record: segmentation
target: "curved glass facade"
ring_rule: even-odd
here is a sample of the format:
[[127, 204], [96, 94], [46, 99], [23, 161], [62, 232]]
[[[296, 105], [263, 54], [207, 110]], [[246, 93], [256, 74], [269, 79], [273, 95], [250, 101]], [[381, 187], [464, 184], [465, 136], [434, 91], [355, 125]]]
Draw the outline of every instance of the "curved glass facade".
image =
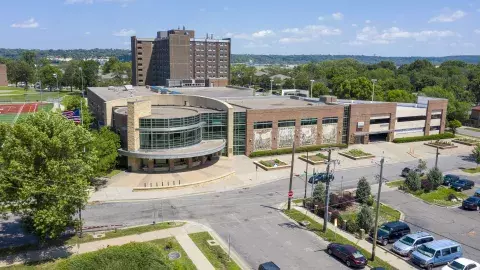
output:
[[140, 128], [167, 128], [182, 127], [194, 125], [200, 123], [200, 115], [194, 115], [196, 116], [192, 116], [180, 118], [172, 118], [162, 119], [146, 118], [140, 119]]
[[168, 149], [184, 147], [191, 146], [200, 143], [202, 139], [202, 127], [197, 127], [195, 128], [187, 129], [179, 131], [146, 131], [144, 130], [140, 131], [140, 149], [148, 150], [163, 149]]

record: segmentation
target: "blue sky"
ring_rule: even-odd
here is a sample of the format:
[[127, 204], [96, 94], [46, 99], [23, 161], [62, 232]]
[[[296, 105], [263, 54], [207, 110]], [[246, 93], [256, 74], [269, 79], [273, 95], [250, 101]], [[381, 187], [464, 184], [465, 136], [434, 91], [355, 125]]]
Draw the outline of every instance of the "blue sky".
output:
[[181, 1], [149, 0], [2, 0], [0, 22], [0, 47], [7, 48], [67, 49], [76, 48], [129, 48], [129, 36], [134, 34], [140, 37], [154, 37], [157, 31], [185, 26], [196, 31], [197, 37], [204, 37], [207, 32], [217, 37], [232, 37], [232, 53], [269, 54], [353, 54], [391, 56], [437, 56], [467, 54], [480, 54], [480, 0], [405, 0], [401, 1], [357, 0], [337, 0], [333, 1], [313, 0], [267, 0], [219, 1], [215, 0], [199, 1], [187, 0]]

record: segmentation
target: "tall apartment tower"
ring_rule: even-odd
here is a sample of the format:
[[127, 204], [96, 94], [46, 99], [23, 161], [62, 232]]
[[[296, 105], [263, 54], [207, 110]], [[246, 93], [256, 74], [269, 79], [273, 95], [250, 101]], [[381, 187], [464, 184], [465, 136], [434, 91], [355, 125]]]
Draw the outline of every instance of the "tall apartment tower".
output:
[[132, 85], [145, 85], [175, 87], [200, 86], [225, 86], [229, 84], [230, 77], [231, 39], [214, 39], [212, 35], [206, 35], [205, 38], [195, 38], [195, 34], [194, 30], [176, 29], [178, 30], [161, 31], [157, 32], [157, 37], [153, 39], [149, 38], [143, 38], [131, 37], [132, 63]]

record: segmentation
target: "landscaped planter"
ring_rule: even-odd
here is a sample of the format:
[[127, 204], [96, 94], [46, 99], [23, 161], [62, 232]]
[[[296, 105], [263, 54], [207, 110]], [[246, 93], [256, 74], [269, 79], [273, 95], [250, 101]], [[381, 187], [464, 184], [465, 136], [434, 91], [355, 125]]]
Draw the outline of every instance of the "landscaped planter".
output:
[[267, 171], [272, 170], [276, 170], [283, 169], [291, 167], [289, 164], [278, 159], [273, 159], [271, 160], [266, 160], [254, 161], [254, 165], [255, 164], [263, 169]]
[[363, 152], [362, 150], [356, 149], [352, 149], [346, 152], [339, 152], [338, 154], [349, 158], [355, 160], [367, 159], [374, 158], [375, 156], [369, 153]]
[[459, 147], [450, 142], [442, 141], [431, 141], [433, 142], [423, 143], [428, 146], [437, 148], [442, 149], [448, 149], [455, 148]]
[[480, 141], [472, 139], [455, 139], [451, 141], [457, 143], [470, 146], [474, 146], [480, 143]]
[[301, 155], [299, 158], [299, 159], [309, 163], [310, 164], [315, 165], [327, 163], [326, 162], [328, 158], [328, 157], [320, 153], [317, 154], [308, 156], [308, 160], [306, 155]]

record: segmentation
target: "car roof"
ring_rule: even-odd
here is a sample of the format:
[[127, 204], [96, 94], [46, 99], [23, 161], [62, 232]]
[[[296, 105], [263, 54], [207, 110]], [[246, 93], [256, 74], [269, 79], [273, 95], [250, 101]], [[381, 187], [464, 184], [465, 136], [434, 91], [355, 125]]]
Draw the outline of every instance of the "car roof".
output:
[[346, 244], [340, 244], [340, 246], [344, 247], [346, 249], [350, 252], [354, 252], [357, 251], [357, 247], [356, 249], [354, 246]]
[[470, 199], [474, 199], [478, 201], [479, 199], [480, 201], [480, 197], [472, 196], [471, 196], [467, 198], [467, 200]]
[[474, 192], [476, 193], [480, 193], [480, 189], [478, 189]]
[[447, 174], [444, 176], [458, 177], [459, 177], [459, 176], [452, 174]]
[[436, 249], [445, 248], [453, 246], [459, 246], [459, 244], [451, 240], [447, 239], [441, 239], [443, 240], [438, 240], [426, 243], [425, 245], [431, 248]]
[[276, 270], [280, 269], [276, 264], [271, 261], [269, 262], [268, 262], [261, 264], [262, 267], [267, 270]]
[[382, 224], [389, 227], [399, 227], [403, 226], [404, 227], [408, 227], [408, 225], [406, 223], [398, 221], [391, 221], [393, 222], [389, 222]]
[[414, 239], [418, 239], [420, 238], [432, 236], [429, 233], [425, 232], [417, 232], [415, 233], [410, 234], [406, 235]]
[[455, 260], [456, 261], [464, 265], [473, 264], [478, 264], [478, 263], [472, 260], [465, 258], [462, 257]]

